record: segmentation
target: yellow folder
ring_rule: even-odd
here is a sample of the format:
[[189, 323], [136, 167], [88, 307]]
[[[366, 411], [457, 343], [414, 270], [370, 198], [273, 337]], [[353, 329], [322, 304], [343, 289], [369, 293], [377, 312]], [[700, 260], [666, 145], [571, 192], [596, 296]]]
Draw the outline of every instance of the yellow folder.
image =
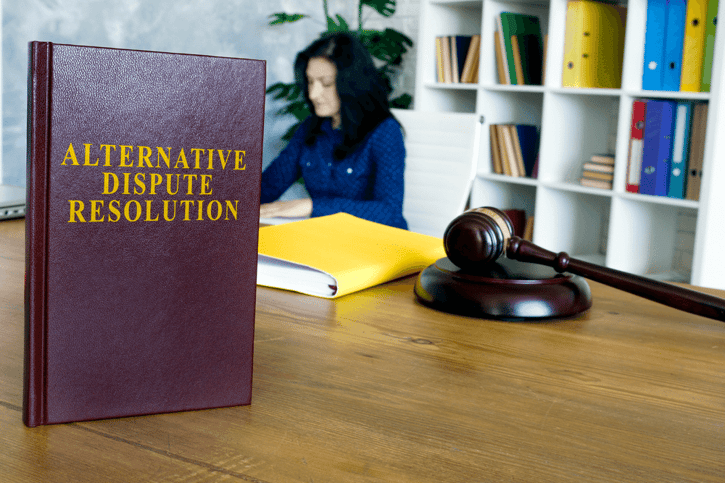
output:
[[625, 8], [588, 0], [573, 0], [568, 2], [567, 8], [562, 86], [567, 87], [592, 88], [619, 88], [621, 84], [626, 16]]
[[446, 256], [442, 239], [380, 224], [361, 219], [345, 213], [337, 214], [260, 228], [259, 233], [257, 284], [327, 298], [335, 298], [418, 272], [438, 259]]
[[707, 0], [688, 0], [686, 14], [685, 35], [683, 45], [683, 53], [681, 69], [680, 91], [698, 92], [701, 90], [702, 70], [702, 65], [704, 53], [706, 28]]

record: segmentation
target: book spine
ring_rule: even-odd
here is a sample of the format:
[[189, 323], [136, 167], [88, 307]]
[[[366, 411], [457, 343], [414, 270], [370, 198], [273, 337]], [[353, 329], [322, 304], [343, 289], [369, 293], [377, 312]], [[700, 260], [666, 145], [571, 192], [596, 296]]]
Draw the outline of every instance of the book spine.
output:
[[715, 40], [718, 5], [719, 4], [718, 0], [708, 0], [707, 19], [707, 24], [705, 30], [705, 49], [703, 63], [701, 86], [701, 92], [710, 92], [712, 73], [712, 68]]
[[681, 65], [683, 54], [683, 48], [685, 21], [687, 4], [685, 0], [668, 0], [667, 11], [667, 24], [665, 32], [664, 49], [663, 79], [662, 90], [671, 91], [678, 91], [680, 87], [681, 73]]
[[33, 41], [30, 45], [30, 73], [28, 77], [28, 130], [27, 177], [26, 237], [25, 312], [25, 349], [23, 405], [23, 422], [31, 428], [46, 422], [46, 373], [47, 367], [45, 342], [46, 330], [46, 285], [48, 194], [49, 170], [51, 91], [52, 65], [52, 43]]
[[[667, 0], [648, 0], [647, 5], [646, 22], [642, 87], [643, 90], [661, 90], [663, 85], [664, 77], [664, 68], [665, 30], [667, 23]], [[678, 59], [679, 66], [681, 59]]]
[[681, 73], [681, 81], [680, 90], [690, 92], [699, 92], [701, 88], [702, 70], [704, 52], [705, 34], [705, 24], [707, 12], [707, 5], [706, 0], [689, 0], [687, 4], [685, 32], [685, 36], [683, 42], [683, 53]]
[[640, 179], [643, 151], [643, 142], [646, 107], [646, 101], [638, 100], [633, 102], [633, 109], [628, 160], [626, 188], [626, 192], [639, 193]]
[[677, 106], [675, 128], [674, 142], [667, 197], [682, 199], [685, 195], [685, 183], [687, 172], [687, 159], [689, 150], [690, 122], [691, 105], [687, 102], [679, 102]]

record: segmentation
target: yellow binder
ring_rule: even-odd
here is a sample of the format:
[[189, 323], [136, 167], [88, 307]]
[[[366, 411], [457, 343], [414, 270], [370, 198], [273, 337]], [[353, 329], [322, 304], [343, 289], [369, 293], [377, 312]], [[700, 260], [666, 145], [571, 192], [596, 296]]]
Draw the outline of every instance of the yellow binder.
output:
[[625, 8], [588, 0], [575, 0], [568, 2], [567, 11], [562, 85], [566, 87], [595, 88], [619, 88], [621, 83], [626, 15]]
[[442, 239], [380, 224], [358, 218], [345, 213], [337, 214], [260, 228], [258, 253], [257, 284], [294, 291], [325, 298], [335, 298], [420, 271], [438, 259], [446, 256]]
[[707, 0], [688, 0], [687, 5], [685, 31], [685, 35], [683, 45], [683, 53], [681, 69], [680, 91], [700, 92], [701, 88], [702, 72], [702, 65], [704, 53], [706, 26]]

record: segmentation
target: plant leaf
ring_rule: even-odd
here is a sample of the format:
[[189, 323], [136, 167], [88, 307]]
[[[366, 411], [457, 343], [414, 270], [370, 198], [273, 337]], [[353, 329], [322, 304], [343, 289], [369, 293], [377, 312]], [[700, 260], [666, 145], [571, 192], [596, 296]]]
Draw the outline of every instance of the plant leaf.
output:
[[341, 15], [337, 14], [336, 19], [331, 17], [327, 17], [327, 32], [339, 32], [350, 31], [349, 26], [345, 19]]
[[413, 44], [413, 41], [406, 35], [394, 29], [386, 29], [385, 31], [371, 30], [364, 30], [359, 33], [360, 39], [373, 57], [383, 61], [388, 64], [397, 65], [401, 64], [403, 56]]
[[380, 14], [386, 17], [390, 17], [395, 13], [396, 9], [396, 0], [360, 0], [361, 5], [366, 5], [376, 10]]
[[279, 13], [275, 13], [268, 16], [273, 20], [270, 20], [269, 25], [276, 25], [286, 23], [293, 23], [304, 18], [308, 17], [308, 15], [302, 14], [295, 14]]

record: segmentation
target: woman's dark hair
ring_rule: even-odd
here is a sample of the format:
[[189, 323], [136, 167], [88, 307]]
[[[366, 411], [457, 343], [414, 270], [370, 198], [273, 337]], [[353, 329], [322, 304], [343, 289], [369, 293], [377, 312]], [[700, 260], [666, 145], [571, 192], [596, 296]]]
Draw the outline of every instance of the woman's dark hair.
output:
[[297, 55], [294, 68], [296, 81], [303, 93], [312, 114], [307, 124], [306, 143], [313, 144], [321, 131], [322, 119], [317, 116], [310, 100], [306, 72], [309, 61], [313, 58], [325, 58], [334, 64], [337, 70], [336, 87], [340, 102], [341, 129], [343, 134], [343, 143], [335, 148], [335, 159], [342, 159], [355, 150], [368, 134], [387, 118], [392, 116], [388, 103], [388, 94], [383, 80], [375, 68], [372, 58], [367, 50], [355, 35], [347, 32], [338, 32], [330, 34], [325, 34]]

